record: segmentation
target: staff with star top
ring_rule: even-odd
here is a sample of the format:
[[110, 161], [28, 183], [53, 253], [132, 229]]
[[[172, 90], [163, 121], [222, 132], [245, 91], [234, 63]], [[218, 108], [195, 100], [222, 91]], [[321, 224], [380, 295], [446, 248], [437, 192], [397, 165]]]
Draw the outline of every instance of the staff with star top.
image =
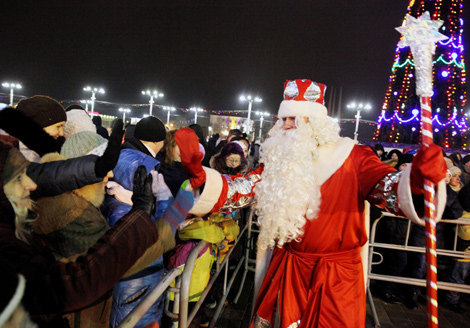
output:
[[[431, 20], [429, 12], [426, 11], [422, 16], [415, 18], [408, 13], [405, 26], [395, 28], [403, 35], [398, 46], [402, 47], [409, 46], [414, 57], [416, 74], [416, 94], [420, 96], [422, 129], [422, 148], [429, 148], [433, 143], [431, 102], [432, 90], [432, 57], [435, 52], [435, 43], [448, 38], [437, 31], [443, 25], [443, 21], [439, 20]], [[437, 277], [436, 234], [436, 224], [435, 211], [436, 213], [434, 184], [428, 180], [424, 180], [425, 211], [426, 251], [426, 275], [428, 327], [438, 327]]]

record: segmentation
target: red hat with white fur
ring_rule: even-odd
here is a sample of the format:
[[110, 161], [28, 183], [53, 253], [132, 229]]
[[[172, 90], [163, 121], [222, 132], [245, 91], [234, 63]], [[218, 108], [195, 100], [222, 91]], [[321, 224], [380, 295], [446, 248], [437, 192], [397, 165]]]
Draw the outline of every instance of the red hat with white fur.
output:
[[295, 80], [287, 80], [284, 85], [284, 100], [281, 102], [278, 114], [279, 118], [300, 116], [301, 117], [327, 117], [327, 109], [324, 105], [324, 97], [326, 89], [326, 85], [306, 79], [297, 79]]

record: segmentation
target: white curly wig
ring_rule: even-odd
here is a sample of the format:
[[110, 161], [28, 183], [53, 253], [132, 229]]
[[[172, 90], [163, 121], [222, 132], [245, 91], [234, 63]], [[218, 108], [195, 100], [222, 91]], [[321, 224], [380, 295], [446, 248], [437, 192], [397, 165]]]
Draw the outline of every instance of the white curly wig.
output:
[[316, 182], [312, 162], [319, 155], [316, 147], [336, 143], [339, 138], [339, 125], [329, 117], [296, 117], [296, 129], [284, 130], [282, 126], [282, 120], [278, 121], [273, 129], [269, 133], [269, 137], [261, 147], [261, 156], [265, 165], [261, 180], [255, 187], [256, 201], [256, 211], [261, 227], [258, 243], [262, 249], [271, 248], [275, 246], [281, 247], [286, 243], [293, 241], [300, 241], [306, 220], [313, 220], [317, 215], [321, 201], [320, 187]]

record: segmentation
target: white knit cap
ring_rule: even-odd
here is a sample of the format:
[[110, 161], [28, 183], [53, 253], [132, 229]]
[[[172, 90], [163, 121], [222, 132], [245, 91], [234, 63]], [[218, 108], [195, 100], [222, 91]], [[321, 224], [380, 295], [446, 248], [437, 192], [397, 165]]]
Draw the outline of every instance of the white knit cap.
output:
[[73, 158], [92, 154], [94, 155], [101, 156], [104, 152], [107, 146], [108, 141], [96, 133], [88, 131], [83, 131], [72, 135], [66, 140], [61, 149], [61, 155], [67, 158]]
[[72, 135], [76, 133], [84, 131], [88, 131], [96, 133], [96, 127], [93, 123], [90, 117], [84, 110], [78, 109], [74, 109], [66, 112], [67, 120], [63, 128], [64, 137], [67, 139]]
[[278, 114], [278, 118], [291, 117], [327, 117], [327, 109], [324, 105], [324, 97], [326, 89], [326, 85], [305, 79], [298, 79], [296, 80], [289, 80], [284, 83], [284, 100], [281, 102]]

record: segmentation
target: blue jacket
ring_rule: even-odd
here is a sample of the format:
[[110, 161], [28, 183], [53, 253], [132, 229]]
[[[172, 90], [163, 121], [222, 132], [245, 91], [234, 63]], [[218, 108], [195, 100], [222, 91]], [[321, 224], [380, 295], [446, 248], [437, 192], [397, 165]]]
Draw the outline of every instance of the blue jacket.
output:
[[[113, 295], [113, 302], [111, 310], [110, 327], [116, 327], [128, 313], [132, 311], [137, 304], [164, 278], [165, 270], [163, 263], [163, 256], [155, 262], [143, 270], [134, 275], [120, 281], [114, 286]], [[160, 163], [154, 158], [134, 149], [122, 149], [120, 155], [118, 162], [113, 171], [114, 176], [113, 180], [128, 190], [133, 190], [133, 182], [134, 174], [138, 166], [144, 165], [149, 173], [154, 168], [158, 169]], [[107, 196], [103, 205], [102, 210], [110, 226], [112, 226], [124, 215], [131, 209], [130, 205], [120, 202], [113, 196]], [[135, 327], [144, 327], [149, 324], [156, 321], [160, 323], [163, 311], [164, 302], [163, 296], [158, 299], [137, 324]], [[168, 202], [156, 201], [156, 214], [151, 218], [154, 220], [162, 215], [166, 207]]]

